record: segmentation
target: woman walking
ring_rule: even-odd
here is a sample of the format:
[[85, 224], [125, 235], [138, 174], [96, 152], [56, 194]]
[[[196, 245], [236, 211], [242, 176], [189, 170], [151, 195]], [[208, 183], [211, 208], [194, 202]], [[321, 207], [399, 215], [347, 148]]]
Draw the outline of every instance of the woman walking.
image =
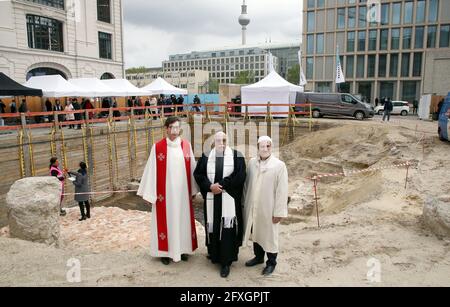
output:
[[90, 211], [89, 194], [90, 190], [88, 177], [87, 170], [87, 166], [85, 162], [79, 162], [80, 169], [76, 172], [69, 172], [70, 175], [75, 176], [76, 180], [72, 182], [75, 186], [75, 201], [78, 202], [81, 214], [81, 218], [78, 220], [81, 221], [86, 220], [86, 218], [90, 218]]

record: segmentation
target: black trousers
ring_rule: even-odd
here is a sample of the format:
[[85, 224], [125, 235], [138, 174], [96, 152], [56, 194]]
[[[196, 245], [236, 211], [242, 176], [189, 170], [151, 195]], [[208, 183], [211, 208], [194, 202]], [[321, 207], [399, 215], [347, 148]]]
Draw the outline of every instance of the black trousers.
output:
[[[264, 260], [265, 255], [266, 253], [264, 250], [258, 243], [254, 242], [253, 245], [254, 253], [257, 259], [260, 260]], [[267, 253], [268, 260], [266, 261], [266, 265], [271, 265], [276, 266], [277, 264], [276, 257], [277, 259], [277, 253]]]
[[[82, 218], [83, 217], [87, 216], [90, 217], [90, 206], [89, 201], [85, 201], [83, 202], [79, 202], [79, 206]], [[86, 213], [85, 211], [86, 208]]]

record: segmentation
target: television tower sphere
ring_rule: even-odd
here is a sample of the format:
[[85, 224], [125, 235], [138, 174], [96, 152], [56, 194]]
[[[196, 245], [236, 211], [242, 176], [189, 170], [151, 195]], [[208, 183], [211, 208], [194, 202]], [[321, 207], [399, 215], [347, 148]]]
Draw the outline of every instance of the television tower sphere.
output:
[[248, 17], [247, 10], [247, 5], [245, 4], [245, 0], [243, 2], [241, 15], [239, 17], [239, 24], [244, 27], [248, 25], [250, 22], [250, 18]]

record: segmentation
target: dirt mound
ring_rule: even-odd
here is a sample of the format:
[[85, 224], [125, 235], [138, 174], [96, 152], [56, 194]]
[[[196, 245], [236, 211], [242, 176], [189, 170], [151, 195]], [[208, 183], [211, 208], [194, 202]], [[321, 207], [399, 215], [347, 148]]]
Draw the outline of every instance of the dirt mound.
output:
[[[373, 127], [367, 126], [345, 125], [315, 132], [298, 138], [293, 142], [282, 148], [282, 158], [286, 163], [290, 177], [290, 189], [292, 197], [291, 208], [292, 214], [309, 215], [313, 213], [314, 196], [312, 182], [308, 178], [318, 174], [346, 173], [350, 171], [366, 170], [370, 167], [375, 167], [379, 164], [402, 159], [402, 144], [409, 141], [406, 136], [395, 139], [390, 135], [388, 127]], [[346, 177], [325, 177], [320, 179], [318, 192], [321, 211], [328, 213], [336, 213], [347, 206], [364, 202], [372, 199], [383, 191], [383, 179], [378, 170], [377, 171]]]

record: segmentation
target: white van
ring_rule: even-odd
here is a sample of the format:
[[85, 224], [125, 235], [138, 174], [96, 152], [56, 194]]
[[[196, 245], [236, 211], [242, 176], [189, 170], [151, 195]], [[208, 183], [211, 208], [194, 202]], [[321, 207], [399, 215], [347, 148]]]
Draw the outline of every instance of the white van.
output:
[[[406, 116], [409, 114], [410, 110], [409, 103], [406, 101], [392, 101], [393, 105], [393, 111], [390, 113], [394, 115], [399, 115]], [[375, 113], [379, 115], [383, 115], [384, 113], [384, 106], [380, 106], [375, 107]]]

